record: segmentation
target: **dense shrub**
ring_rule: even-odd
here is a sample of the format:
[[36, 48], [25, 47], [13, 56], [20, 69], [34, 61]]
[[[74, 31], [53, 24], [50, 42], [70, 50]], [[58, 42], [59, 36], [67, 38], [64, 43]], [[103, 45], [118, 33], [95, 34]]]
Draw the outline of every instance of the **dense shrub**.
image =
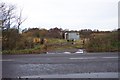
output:
[[89, 41], [85, 46], [87, 51], [95, 51], [99, 52], [97, 51], [101, 52], [102, 50], [102, 52], [111, 51], [118, 51], [119, 49], [118, 48], [120, 45], [120, 41], [118, 39], [118, 32], [111, 32], [111, 33], [100, 35], [92, 35], [89, 40]]

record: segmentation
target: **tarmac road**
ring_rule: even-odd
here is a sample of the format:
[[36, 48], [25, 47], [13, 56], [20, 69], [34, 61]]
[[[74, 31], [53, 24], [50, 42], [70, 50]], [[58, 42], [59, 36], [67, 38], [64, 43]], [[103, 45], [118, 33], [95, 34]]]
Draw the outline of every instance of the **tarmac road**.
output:
[[[105, 73], [108, 75], [109, 73], [109, 77], [107, 78], [111, 78], [111, 77], [115, 78], [117, 77], [118, 69], [118, 53], [116, 52], [110, 52], [106, 53], [85, 53], [81, 54], [69, 53], [70, 54], [66, 53], [52, 54], [51, 53], [45, 54], [35, 54], [17, 55], [3, 55], [2, 64], [2, 73], [3, 78], [7, 78], [26, 77], [35, 77], [35, 78], [39, 76], [50, 78], [48, 77], [54, 77], [54, 75], [61, 75], [61, 77], [65, 78], [69, 76], [70, 74], [70, 78], [73, 77], [79, 77], [76, 75], [82, 74], [81, 77], [84, 74], [88, 76], [91, 76], [87, 74], [90, 73], [92, 73], [98, 75], [97, 73]], [[111, 74], [111, 73], [115, 73], [116, 74]], [[115, 75], [116, 76], [111, 76], [111, 75]], [[60, 76], [58, 76], [59, 79]], [[68, 76], [63, 76], [66, 75]], [[105, 74], [101, 74], [103, 75]], [[53, 76], [50, 76], [51, 75]], [[73, 75], [75, 76], [72, 76]]]

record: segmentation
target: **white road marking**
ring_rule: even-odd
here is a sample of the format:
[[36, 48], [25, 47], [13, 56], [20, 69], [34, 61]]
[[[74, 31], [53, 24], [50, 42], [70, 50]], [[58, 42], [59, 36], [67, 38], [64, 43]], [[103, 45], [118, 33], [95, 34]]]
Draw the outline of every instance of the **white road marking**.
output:
[[1, 61], [0, 59], [1, 63], [3, 61], [13, 61], [13, 59], [2, 59]]
[[119, 58], [117, 57], [101, 57], [104, 58]]
[[105, 59], [109, 58], [107, 59], [115, 58], [119, 58], [117, 57], [76, 57], [74, 58], [68, 58], [71, 59], [91, 59], [104, 58], [104, 59], [107, 58]]
[[76, 51], [78, 52], [74, 52], [77, 53], [82, 53], [84, 52]]
[[56, 54], [54, 53], [46, 53], [49, 54]]
[[44, 75], [37, 75], [25, 76], [21, 76], [21, 78], [118, 78], [118, 72], [99, 72], [97, 73], [81, 73], [67, 74], [58, 74]]
[[63, 52], [66, 54], [72, 54], [69, 52]]
[[85, 57], [81, 58], [83, 57], [80, 57], [76, 58], [68, 58], [71, 59], [96, 59], [98, 57]]

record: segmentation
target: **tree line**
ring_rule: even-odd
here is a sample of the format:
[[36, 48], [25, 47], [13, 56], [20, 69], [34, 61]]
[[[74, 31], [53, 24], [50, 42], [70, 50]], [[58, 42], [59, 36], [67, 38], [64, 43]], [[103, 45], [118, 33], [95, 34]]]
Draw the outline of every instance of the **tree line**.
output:
[[[64, 39], [64, 33], [67, 32], [74, 32], [72, 31], [66, 31], [60, 28], [54, 27], [56, 28], [52, 28], [48, 30], [47, 29], [31, 28], [21, 31], [23, 32], [21, 33], [16, 32], [19, 30], [14, 28], [6, 29], [2, 30], [3, 40], [3, 50], [6, 49], [22, 49], [31, 48], [35, 47], [32, 45], [34, 45], [33, 40], [35, 38], [39, 38], [43, 39], [44, 38], [49, 39], [47, 38], [52, 39], [52, 38], [57, 39]], [[106, 43], [105, 44], [110, 41], [113, 42], [118, 41], [118, 33], [117, 35], [118, 30], [110, 32], [111, 31], [98, 31], [96, 32], [89, 29], [90, 30], [85, 30], [87, 29], [78, 31], [76, 31], [80, 33], [80, 39], [89, 39], [89, 43], [90, 42], [92, 43], [88, 45], [91, 47], [90, 45], [95, 45], [93, 44], [100, 45], [99, 43], [102, 42], [104, 43], [102, 44]], [[108, 38], [111, 38], [111, 40], [108, 40]], [[103, 42], [104, 41], [105, 41], [107, 42]]]

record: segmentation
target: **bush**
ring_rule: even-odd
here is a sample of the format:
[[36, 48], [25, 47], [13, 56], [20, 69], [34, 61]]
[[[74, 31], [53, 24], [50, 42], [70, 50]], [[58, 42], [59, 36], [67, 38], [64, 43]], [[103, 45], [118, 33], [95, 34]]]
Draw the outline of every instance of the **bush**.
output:
[[85, 46], [86, 50], [89, 51], [94, 51], [100, 52], [104, 52], [108, 51], [106, 52], [114, 51], [118, 51], [118, 48], [120, 44], [120, 41], [118, 40], [118, 36], [117, 32], [112, 32], [108, 34], [99, 35], [95, 36], [91, 36], [91, 39], [90, 37], [89, 41]]

